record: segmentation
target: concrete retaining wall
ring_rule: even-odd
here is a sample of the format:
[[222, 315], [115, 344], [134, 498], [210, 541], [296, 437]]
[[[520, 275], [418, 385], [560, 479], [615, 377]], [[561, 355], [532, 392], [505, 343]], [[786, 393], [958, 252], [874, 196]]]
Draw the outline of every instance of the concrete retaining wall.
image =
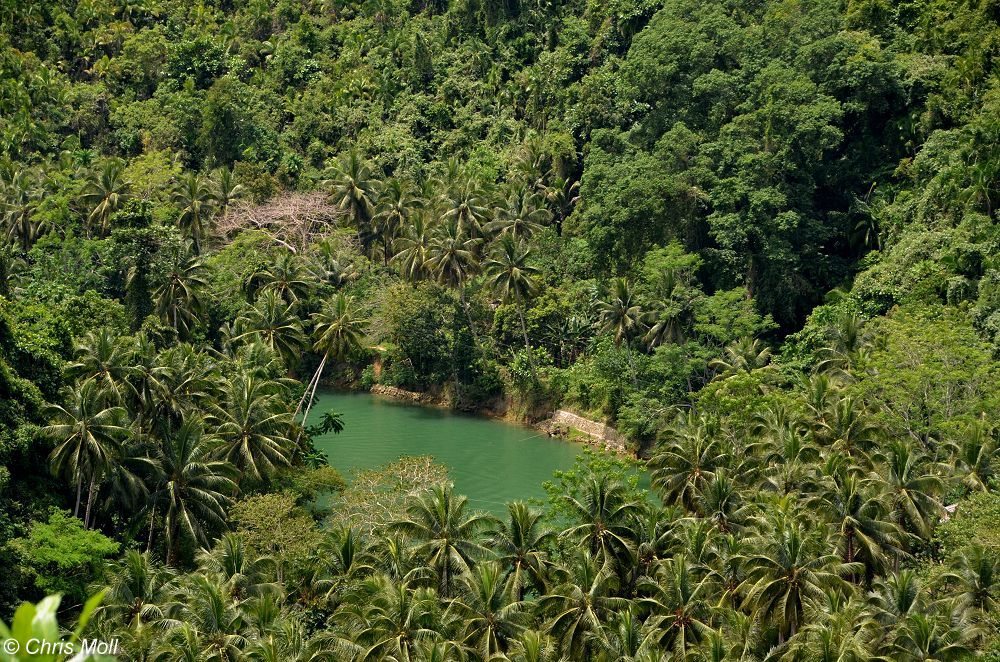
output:
[[372, 385], [371, 392], [374, 394], [415, 402], [424, 402], [427, 398], [426, 394], [401, 389], [397, 387], [378, 384]]
[[546, 422], [545, 427], [551, 434], [563, 434], [571, 428], [585, 434], [602, 443], [607, 449], [619, 452], [627, 452], [626, 440], [612, 427], [600, 422], [591, 420], [566, 410], [556, 410], [550, 419]]

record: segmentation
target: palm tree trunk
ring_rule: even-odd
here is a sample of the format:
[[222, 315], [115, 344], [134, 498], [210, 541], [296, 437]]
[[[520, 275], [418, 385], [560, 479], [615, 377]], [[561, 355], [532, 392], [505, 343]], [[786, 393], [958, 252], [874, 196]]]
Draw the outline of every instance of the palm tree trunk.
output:
[[308, 418], [310, 412], [314, 402], [315, 393], [318, 387], [322, 373], [324, 367], [329, 354], [325, 354], [316, 373], [316, 375], [312, 383], [312, 388], [304, 414], [301, 426], [297, 440], [301, 437], [302, 432], [305, 428]]
[[93, 475], [90, 480], [84, 520], [85, 528], [89, 528], [91, 511], [92, 502], [95, 484], [95, 480]]
[[147, 541], [147, 545], [146, 549], [147, 553], [151, 552], [152, 543], [153, 543], [154, 530], [155, 512], [156, 509], [154, 505], [151, 510], [149, 526]]
[[520, 295], [517, 295], [517, 310], [528, 359], [533, 379], [534, 382], [538, 383], [538, 377], [533, 354], [531, 349], [527, 332], [523, 309], [523, 304]]
[[307, 385], [294, 413], [293, 418], [297, 416], [302, 409], [302, 407], [314, 386], [319, 381], [327, 356], [325, 353], [324, 357], [316, 371], [314, 373], [310, 381]]
[[177, 558], [179, 554], [177, 535], [171, 535], [170, 527], [168, 530], [168, 541], [167, 548], [166, 565], [169, 567], [176, 567]]
[[476, 349], [478, 351], [481, 345], [479, 339], [471, 313], [470, 308], [464, 294], [464, 287], [459, 287], [460, 301], [467, 318]]
[[74, 512], [74, 517], [79, 517], [79, 513], [81, 501], [82, 483], [82, 476], [78, 474], [77, 475], [76, 496]]

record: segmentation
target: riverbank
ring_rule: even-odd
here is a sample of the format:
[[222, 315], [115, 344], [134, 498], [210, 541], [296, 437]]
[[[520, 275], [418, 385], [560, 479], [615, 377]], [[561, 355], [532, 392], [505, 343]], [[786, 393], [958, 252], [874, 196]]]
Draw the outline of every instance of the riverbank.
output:
[[[474, 413], [481, 416], [514, 422], [526, 425], [545, 433], [549, 436], [588, 444], [612, 452], [634, 458], [635, 454], [629, 450], [626, 439], [613, 427], [602, 422], [589, 419], [566, 409], [559, 409], [535, 420], [527, 420], [511, 416], [512, 408], [508, 406], [501, 408], [485, 406], [476, 409]], [[370, 390], [372, 394], [425, 406], [441, 408], [450, 408], [449, 402], [445, 399], [431, 394], [405, 390], [397, 387], [375, 384]]]

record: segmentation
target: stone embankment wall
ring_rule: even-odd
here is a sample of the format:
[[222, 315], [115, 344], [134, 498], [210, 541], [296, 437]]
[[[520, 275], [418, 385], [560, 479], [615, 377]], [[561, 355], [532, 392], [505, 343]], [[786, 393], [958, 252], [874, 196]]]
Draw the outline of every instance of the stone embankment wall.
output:
[[424, 393], [409, 391], [392, 386], [378, 384], [372, 385], [371, 392], [374, 394], [417, 403], [422, 403], [428, 401], [428, 396]]
[[612, 427], [600, 422], [588, 419], [566, 410], [556, 410], [550, 419], [544, 422], [542, 427], [552, 435], [565, 435], [571, 428], [591, 437], [604, 445], [606, 449], [624, 453], [628, 451], [625, 439]]

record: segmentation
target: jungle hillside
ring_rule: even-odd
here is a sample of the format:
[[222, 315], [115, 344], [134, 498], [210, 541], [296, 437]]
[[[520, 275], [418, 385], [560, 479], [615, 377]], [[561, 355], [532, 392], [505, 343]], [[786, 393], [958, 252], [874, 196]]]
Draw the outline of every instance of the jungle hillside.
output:
[[[26, 653], [28, 639], [118, 641], [117, 660], [408, 662], [1000, 660], [1000, 1], [975, 0], [0, 0], [0, 640], [2, 661], [71, 659]], [[439, 406], [533, 425], [558, 408], [615, 427], [626, 451], [589, 449], [545, 484], [546, 499], [513, 500], [500, 515], [480, 511], [453, 488], [448, 466], [418, 455], [343, 476], [315, 440], [349, 438], [351, 422], [314, 406], [321, 392], [374, 389], [416, 392]]]

